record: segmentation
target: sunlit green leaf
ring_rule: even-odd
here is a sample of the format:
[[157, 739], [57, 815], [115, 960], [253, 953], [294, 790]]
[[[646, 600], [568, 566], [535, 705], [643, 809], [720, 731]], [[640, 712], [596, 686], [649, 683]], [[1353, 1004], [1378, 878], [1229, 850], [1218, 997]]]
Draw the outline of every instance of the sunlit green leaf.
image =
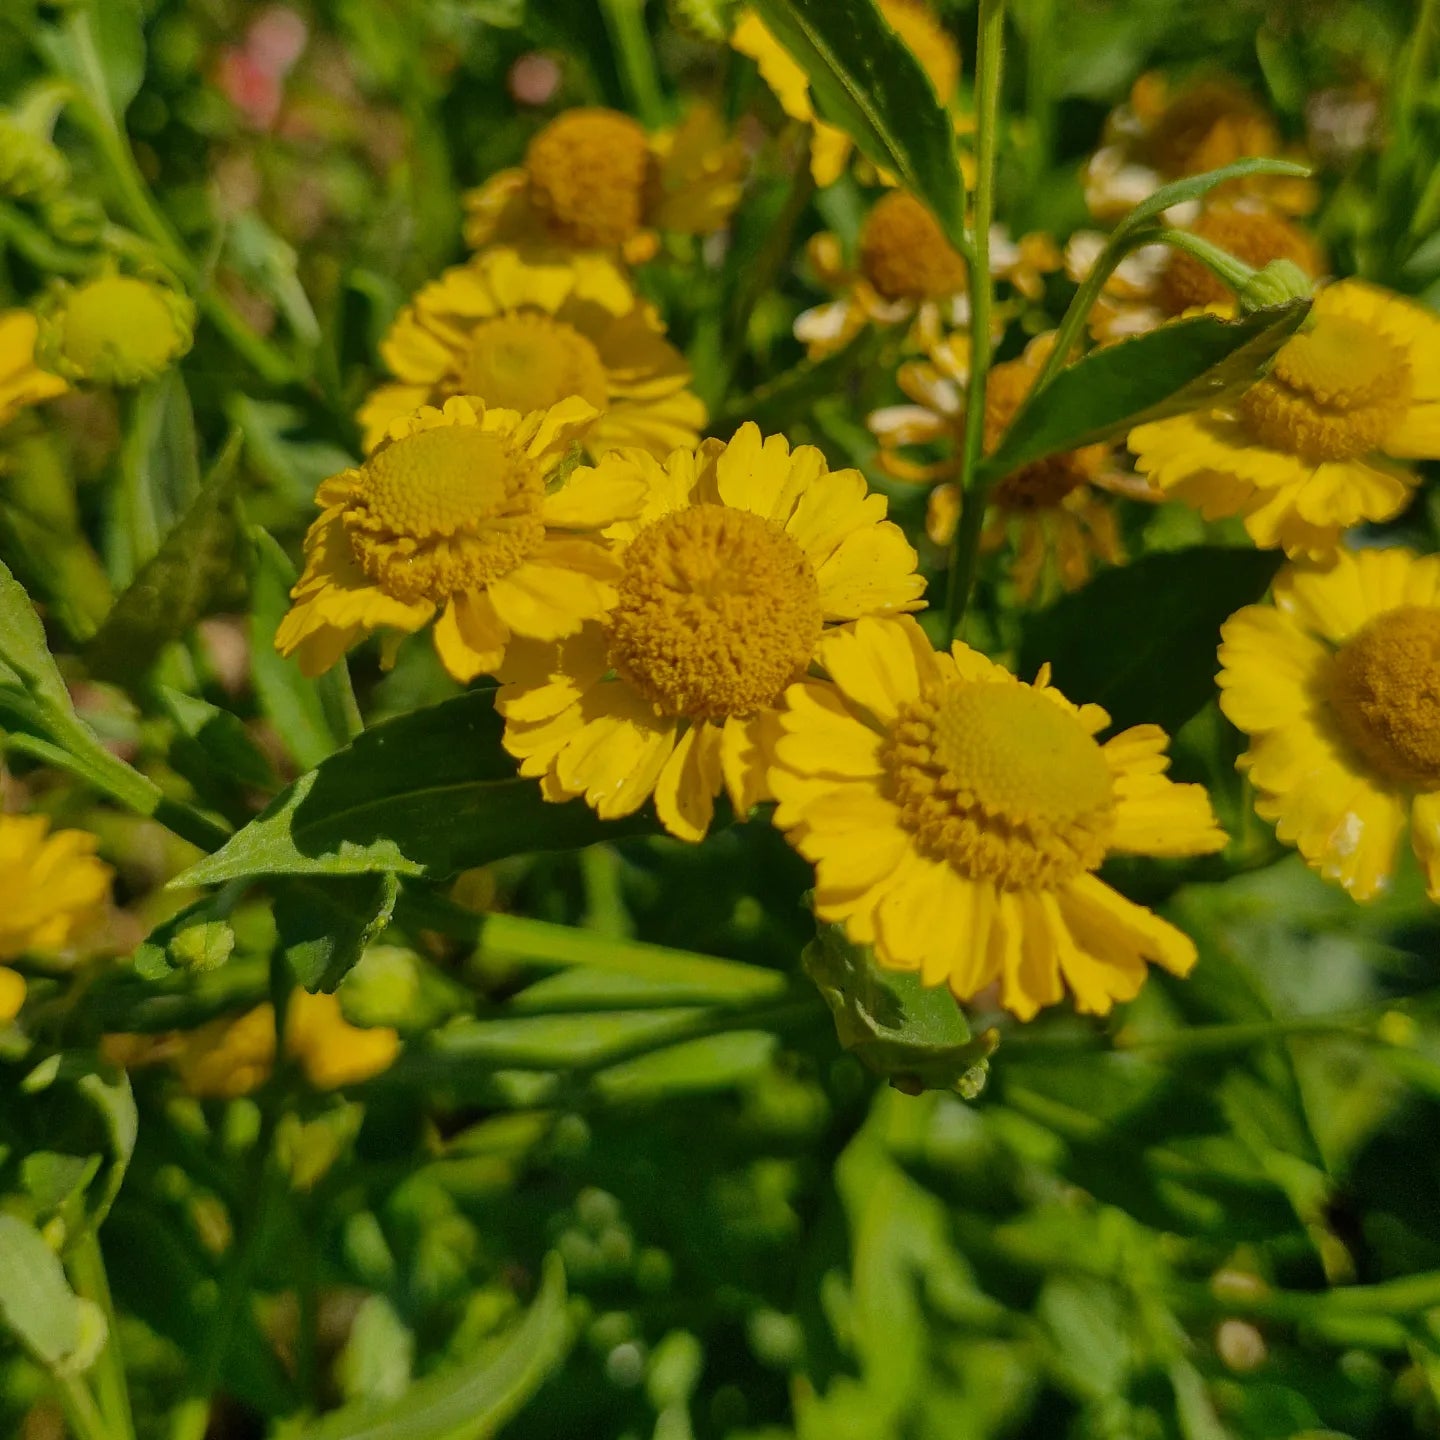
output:
[[35, 1229], [12, 1215], [0, 1214], [0, 1322], [41, 1362], [56, 1367], [75, 1351], [81, 1340], [81, 1319], [77, 1300], [67, 1280], [61, 1262]]

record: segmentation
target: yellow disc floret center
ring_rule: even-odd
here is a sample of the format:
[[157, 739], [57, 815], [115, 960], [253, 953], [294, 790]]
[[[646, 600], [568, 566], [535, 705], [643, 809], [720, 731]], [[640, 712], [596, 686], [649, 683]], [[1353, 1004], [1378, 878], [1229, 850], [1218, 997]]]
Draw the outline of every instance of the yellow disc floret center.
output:
[[510, 408], [524, 414], [552, 406], [569, 397], [580, 396], [600, 410], [606, 406], [608, 391], [605, 368], [593, 343], [570, 325], [539, 312], [516, 312], [481, 322], [473, 334], [461, 381], [463, 393], [480, 397], [492, 408]]
[[1270, 374], [1247, 391], [1240, 401], [1240, 411], [1256, 437], [1263, 445], [1315, 462], [1354, 459], [1381, 448], [1388, 434], [1402, 417], [1412, 390], [1411, 370], [1403, 350], [1382, 333], [1346, 315], [1323, 315], [1312, 329], [1294, 337], [1279, 351]]
[[351, 503], [346, 507], [344, 522], [355, 558], [370, 579], [398, 600], [442, 603], [455, 593], [478, 590], [513, 570], [536, 549], [545, 536], [539, 509], [544, 497], [544, 479], [535, 463], [506, 436], [470, 426], [449, 426], [417, 431], [378, 450], [358, 472]]
[[1327, 699], [1343, 738], [1384, 780], [1424, 790], [1440, 788], [1440, 608], [1404, 607], [1380, 614], [1337, 652], [1331, 666]]
[[109, 275], [80, 287], [68, 297], [65, 308], [62, 349], [65, 360], [79, 375], [104, 381], [114, 374], [157, 374], [164, 370], [184, 343], [166, 295], [156, 286], [131, 276]]
[[[1032, 463], [1002, 478], [991, 492], [991, 503], [1002, 510], [1032, 512], [1057, 506], [1074, 490], [1103, 470], [1109, 451], [1103, 444], [1060, 453]], [[992, 368], [986, 388], [983, 441], [986, 454], [995, 450], [1026, 398], [1039, 372], [1037, 367], [1023, 358], [1000, 363]]]
[[862, 274], [882, 297], [893, 300], [937, 299], [952, 295], [965, 288], [966, 273], [963, 261], [944, 236], [936, 220], [925, 206], [904, 191], [890, 191], [877, 202], [867, 217], [860, 236], [860, 262]]
[[992, 882], [1006, 889], [1054, 888], [1102, 863], [1113, 827], [1114, 799], [1111, 771], [1099, 746], [1075, 716], [1028, 685], [957, 680], [902, 710], [882, 749], [893, 798], [901, 808], [902, 822], [926, 852], [948, 861], [967, 878]]
[[812, 564], [796, 541], [775, 523], [753, 513], [715, 504], [702, 504], [665, 516], [645, 527], [626, 550], [618, 602], [609, 619], [610, 659], [613, 668], [665, 715], [715, 719], [749, 714], [776, 703], [781, 693], [807, 666], [824, 623], [818, 583]]
[[532, 139], [525, 158], [531, 199], [559, 240], [581, 247], [608, 248], [622, 244], [642, 228], [644, 201], [651, 157], [647, 134], [636, 121], [618, 112], [597, 108], [579, 108], [560, 115]]

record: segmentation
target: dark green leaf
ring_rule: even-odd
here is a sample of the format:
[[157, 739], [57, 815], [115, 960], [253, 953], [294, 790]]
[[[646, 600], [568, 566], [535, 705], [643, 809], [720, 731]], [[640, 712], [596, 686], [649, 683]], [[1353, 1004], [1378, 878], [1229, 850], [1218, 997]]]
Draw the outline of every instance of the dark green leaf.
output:
[[0, 561], [0, 684], [26, 691], [32, 699], [63, 714], [73, 713], [68, 691], [48, 647], [43, 627], [27, 593], [4, 564]]
[[223, 451], [196, 500], [118, 600], [88, 649], [89, 667], [97, 677], [124, 683], [149, 669], [164, 646], [184, 635], [201, 617], [236, 599], [242, 591], [244, 570], [235, 483], [240, 444], [237, 433]]
[[104, 1221], [123, 1183], [138, 1137], [138, 1113], [128, 1077], [122, 1072], [113, 1080], [93, 1072], [81, 1077], [77, 1087], [100, 1115], [111, 1149], [110, 1166], [103, 1191], [91, 1218], [91, 1224], [97, 1228]]
[[960, 172], [953, 120], [941, 105], [919, 61], [881, 15], [872, 0], [754, 0], [757, 13], [808, 76], [816, 108], [823, 117], [846, 132], [871, 162], [894, 173], [906, 188], [929, 206], [954, 244], [963, 241], [964, 188]]
[[229, 780], [249, 788], [270, 791], [276, 786], [276, 778], [269, 762], [237, 716], [204, 700], [167, 687], [161, 687], [160, 699], [181, 733], [177, 744], [185, 742], [194, 747], [199, 759]]
[[1253, 384], [1276, 352], [1307, 317], [1308, 301], [1256, 312], [1234, 322], [1207, 315], [1178, 320], [1134, 339], [1095, 350], [1065, 368], [1019, 414], [996, 452], [983, 465], [980, 479], [987, 485], [1045, 456], [1120, 437], [1140, 424], [1224, 402]]
[[297, 881], [276, 887], [274, 911], [279, 940], [293, 975], [307, 990], [333, 992], [359, 960], [366, 947], [386, 928], [393, 912], [399, 885], [395, 875], [390, 873]]
[[263, 875], [354, 875], [384, 872], [438, 878], [512, 854], [581, 847], [601, 839], [651, 829], [647, 821], [601, 822], [583, 803], [545, 803], [534, 780], [519, 778], [499, 743], [501, 726], [488, 692], [475, 692], [372, 728], [294, 783], [270, 807], [215, 854], [198, 863], [171, 883], [184, 887]]
[[1076, 703], [1094, 702], [1108, 710], [1117, 729], [1150, 721], [1173, 734], [1213, 696], [1219, 628], [1230, 614], [1262, 597], [1282, 559], [1278, 553], [1209, 546], [1147, 556], [1128, 566], [1102, 572], [1086, 586], [1029, 619], [1022, 636], [1019, 670], [1028, 677], [1049, 660], [1056, 685]]
[[301, 768], [313, 768], [359, 733], [361, 724], [345, 664], [337, 664], [316, 680], [306, 680], [295, 663], [280, 656], [274, 648], [274, 635], [289, 605], [289, 591], [295, 580], [295, 570], [281, 546], [264, 530], [253, 526], [250, 532], [252, 547], [251, 585], [253, 610], [251, 625], [252, 671], [260, 703]]
[[874, 1072], [908, 1094], [927, 1089], [955, 1090], [971, 1099], [983, 1085], [988, 1055], [994, 1047], [990, 1031], [973, 1037], [962, 1011], [947, 987], [923, 987], [917, 975], [881, 969], [865, 949], [851, 944], [838, 927], [825, 926], [805, 951], [801, 962], [832, 1011], [840, 1043]]
[[298, 1431], [293, 1440], [481, 1440], [492, 1435], [519, 1410], [562, 1359], [570, 1343], [564, 1270], [554, 1254], [547, 1258], [541, 1290], [522, 1322], [498, 1345], [452, 1371], [432, 1375], [412, 1385], [401, 1399], [384, 1405], [349, 1405]]

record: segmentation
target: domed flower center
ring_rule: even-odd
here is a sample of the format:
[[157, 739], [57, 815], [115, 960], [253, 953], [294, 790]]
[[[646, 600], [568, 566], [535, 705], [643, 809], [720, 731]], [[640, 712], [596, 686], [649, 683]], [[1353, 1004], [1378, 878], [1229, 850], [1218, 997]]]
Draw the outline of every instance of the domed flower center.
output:
[[438, 605], [459, 591], [478, 590], [513, 570], [537, 548], [545, 536], [540, 512], [545, 483], [537, 466], [507, 438], [469, 425], [420, 430], [378, 450], [361, 468], [343, 519], [355, 558], [370, 579], [395, 598], [409, 602], [425, 599]]
[[568, 324], [537, 312], [516, 312], [481, 322], [474, 331], [461, 380], [463, 393], [481, 397], [489, 408], [509, 408], [524, 414], [549, 407], [573, 396], [580, 396], [599, 409], [605, 409], [608, 397], [606, 370], [592, 341]]
[[[1307, 237], [1296, 227], [1272, 211], [1259, 208], [1241, 208], [1226, 205], [1207, 210], [1193, 226], [1193, 232], [1258, 270], [1274, 260], [1288, 259], [1313, 277], [1318, 267], [1316, 252]], [[1172, 251], [1159, 283], [1159, 301], [1167, 313], [1177, 316], [1189, 308], [1229, 302], [1234, 299], [1232, 291], [1202, 262], [1184, 252]]]
[[948, 103], [954, 96], [960, 76], [960, 55], [954, 39], [940, 24], [923, 0], [880, 0], [879, 8], [884, 17], [916, 57], [930, 79], [941, 102]]
[[[1108, 452], [1103, 444], [1055, 455], [1022, 467], [1001, 479], [991, 492], [990, 502], [1002, 510], [1031, 511], [1056, 507], [1072, 491], [1092, 478], [1102, 467]], [[1038, 371], [1023, 359], [1002, 362], [991, 369], [986, 385], [983, 445], [986, 454], [994, 451], [1033, 385]]]
[[823, 617], [816, 574], [800, 546], [776, 524], [752, 513], [715, 504], [702, 504], [664, 516], [642, 529], [626, 551], [617, 604], [609, 617], [610, 661], [615, 670], [665, 715], [713, 718], [749, 714], [776, 703], [783, 689], [805, 670], [821, 632]]
[[1384, 780], [1424, 790], [1440, 788], [1440, 608], [1402, 607], [1379, 615], [1336, 653], [1330, 670], [1327, 697], [1337, 727], [1346, 741]]
[[137, 278], [111, 274], [81, 286], [66, 298], [62, 355], [78, 374], [104, 383], [117, 376], [159, 374], [189, 342], [178, 324], [167, 295], [157, 286]]
[[1269, 375], [1249, 389], [1239, 402], [1240, 411], [1260, 444], [1315, 462], [1353, 459], [1378, 449], [1403, 413], [1411, 392], [1411, 371], [1403, 351], [1386, 337], [1349, 316], [1322, 316], [1313, 329], [1294, 336], [1280, 350]]
[[967, 276], [962, 258], [950, 245], [930, 211], [916, 199], [903, 191], [889, 191], [874, 205], [864, 223], [860, 238], [860, 264], [863, 275], [880, 295], [890, 300], [940, 298], [955, 294], [964, 288]]
[[902, 710], [882, 749], [893, 797], [901, 808], [902, 823], [925, 851], [952, 864], [966, 878], [989, 881], [1007, 889], [1054, 888], [1102, 863], [1113, 828], [1114, 802], [1112, 775], [1101, 749], [1077, 718], [1028, 685], [956, 681]]
[[1156, 166], [1165, 176], [1176, 177], [1199, 174], [1252, 155], [1276, 155], [1282, 147], [1273, 125], [1243, 90], [1223, 81], [1201, 81], [1178, 95], [1167, 107], [1150, 136], [1148, 148]]
[[525, 158], [531, 199], [558, 239], [575, 246], [605, 248], [621, 245], [642, 228], [644, 200], [651, 158], [647, 134], [636, 121], [618, 112], [597, 108], [568, 110], [540, 131], [531, 141]]

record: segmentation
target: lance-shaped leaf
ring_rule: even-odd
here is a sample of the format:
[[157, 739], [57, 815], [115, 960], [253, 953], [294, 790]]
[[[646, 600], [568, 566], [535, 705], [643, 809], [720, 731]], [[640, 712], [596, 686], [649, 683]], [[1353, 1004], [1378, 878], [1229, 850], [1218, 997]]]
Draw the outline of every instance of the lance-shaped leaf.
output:
[[940, 103], [923, 67], [870, 0], [754, 0], [754, 7], [772, 33], [807, 74], [815, 106], [823, 118], [846, 132], [869, 161], [897, 176], [902, 185], [929, 206], [953, 243], [963, 247], [964, 188], [960, 172], [953, 120]]
[[1226, 402], [1250, 386], [1308, 315], [1309, 301], [1299, 301], [1261, 310], [1233, 322], [1206, 315], [1176, 321], [1133, 339], [1095, 350], [1065, 368], [1020, 412], [998, 448], [981, 468], [981, 483], [986, 486], [1045, 456], [1120, 437], [1140, 424]]
[[266, 875], [354, 875], [380, 873], [439, 878], [513, 854], [580, 847], [602, 839], [652, 830], [653, 824], [641, 818], [602, 823], [583, 802], [546, 803], [535, 780], [520, 778], [500, 744], [501, 723], [493, 708], [491, 692], [481, 691], [376, 726], [298, 780], [224, 846], [171, 882], [180, 888]]

